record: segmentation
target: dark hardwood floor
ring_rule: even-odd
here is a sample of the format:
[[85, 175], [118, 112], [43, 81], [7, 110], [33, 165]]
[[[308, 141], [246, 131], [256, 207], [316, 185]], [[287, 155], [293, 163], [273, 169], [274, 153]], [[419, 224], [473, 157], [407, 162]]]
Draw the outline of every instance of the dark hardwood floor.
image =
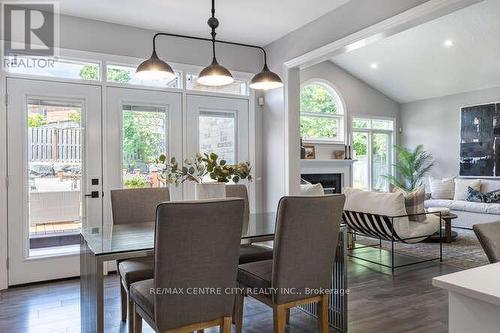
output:
[[[388, 332], [447, 332], [447, 293], [431, 286], [432, 277], [457, 271], [458, 269], [444, 264], [434, 263], [419, 265], [399, 272], [393, 276], [382, 272], [379, 267], [349, 260], [348, 270], [349, 286], [349, 332], [355, 333]], [[12, 288], [0, 294], [0, 333], [65, 333], [80, 332], [79, 279], [69, 280]], [[126, 332], [126, 326], [120, 321], [119, 298], [119, 283], [116, 275], [109, 275], [105, 281], [105, 332]], [[258, 302], [248, 299], [245, 303], [244, 332], [251, 333], [259, 333], [272, 332], [272, 310]], [[295, 309], [292, 313], [292, 321], [286, 332], [317, 332], [316, 320]], [[146, 324], [143, 332], [152, 332]], [[213, 329], [205, 332], [219, 332]]]

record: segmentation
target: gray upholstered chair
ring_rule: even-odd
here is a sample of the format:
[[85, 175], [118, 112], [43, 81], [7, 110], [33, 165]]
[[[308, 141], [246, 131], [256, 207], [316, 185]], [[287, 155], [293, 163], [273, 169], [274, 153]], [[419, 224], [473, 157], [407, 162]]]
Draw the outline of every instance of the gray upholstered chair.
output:
[[[284, 333], [287, 314], [290, 308], [305, 304], [314, 303], [318, 305], [319, 326], [322, 333], [328, 332], [328, 295], [316, 290], [326, 290], [330, 288], [335, 253], [338, 241], [339, 230], [345, 199], [344, 195], [329, 195], [323, 196], [284, 197], [279, 201], [276, 227], [274, 253], [274, 259], [239, 265], [238, 278], [239, 284], [244, 290], [265, 289], [278, 291], [270, 295], [264, 294], [252, 294], [248, 295], [272, 307], [274, 316], [275, 333]], [[238, 295], [235, 307], [235, 320], [238, 333], [242, 331], [242, 326], [244, 295]], [[306, 288], [317, 292], [306, 293]], [[287, 293], [286, 290], [296, 290], [292, 293]]]
[[495, 263], [500, 262], [500, 222], [489, 223], [479, 224], [473, 225], [473, 229], [478, 239], [490, 262], [491, 263]]
[[[170, 200], [169, 188], [140, 188], [138, 189], [123, 189], [111, 190], [111, 198], [113, 221], [113, 225], [129, 224], [155, 221], [156, 208], [158, 204]], [[132, 308], [128, 293], [130, 284], [134, 282], [152, 278], [153, 274], [153, 256], [149, 257], [125, 260], [117, 262], [121, 285], [120, 293], [121, 295], [121, 313], [122, 321], [126, 321], [127, 315], [127, 306], [129, 315], [129, 330], [132, 330], [131, 318]]]
[[[263, 260], [272, 259], [273, 255], [273, 250], [269, 247], [252, 244], [243, 244], [240, 248], [240, 254], [239, 263], [241, 264]], [[249, 204], [248, 193], [246, 185], [240, 184], [227, 184], [226, 187], [226, 197], [232, 197], [243, 198], [245, 202], [244, 222], [248, 223], [250, 213]]]
[[[130, 295], [134, 305], [134, 332], [142, 332], [142, 318], [157, 332], [192, 332], [215, 326], [221, 326], [221, 331], [227, 333], [231, 331], [231, 319], [234, 300], [234, 296], [226, 291], [237, 286], [238, 261], [244, 210], [244, 201], [238, 197], [218, 200], [183, 201], [160, 204], [157, 209], [155, 237], [154, 278], [131, 284]], [[196, 295], [190, 291], [199, 289], [221, 291]], [[179, 293], [167, 292], [174, 289], [185, 291]], [[158, 293], [151, 290], [167, 291]]]

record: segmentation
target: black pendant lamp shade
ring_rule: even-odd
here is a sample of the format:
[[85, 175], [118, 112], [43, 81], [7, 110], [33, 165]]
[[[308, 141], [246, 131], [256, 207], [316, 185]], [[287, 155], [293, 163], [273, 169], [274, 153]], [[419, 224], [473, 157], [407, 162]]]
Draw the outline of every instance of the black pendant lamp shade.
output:
[[208, 86], [221, 86], [229, 84], [235, 81], [234, 80], [233, 77], [229, 70], [219, 64], [214, 56], [212, 63], [207, 67], [202, 70], [199, 74], [197, 81], [200, 84]]
[[151, 57], [143, 62], [139, 65], [136, 71], [136, 76], [141, 79], [163, 79], [170, 80], [174, 78], [175, 74], [171, 66], [162, 60], [157, 56], [156, 51], [153, 51]]
[[269, 70], [267, 64], [265, 64], [263, 70], [259, 73], [254, 76], [251, 81], [249, 86], [253, 89], [262, 90], [266, 90], [278, 88], [282, 87], [283, 85], [281, 78], [275, 73]]

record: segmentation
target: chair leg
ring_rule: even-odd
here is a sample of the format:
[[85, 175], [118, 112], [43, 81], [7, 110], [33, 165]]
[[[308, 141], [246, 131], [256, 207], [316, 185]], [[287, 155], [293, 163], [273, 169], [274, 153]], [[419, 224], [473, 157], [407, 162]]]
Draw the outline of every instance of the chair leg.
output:
[[142, 333], [142, 318], [137, 312], [135, 303], [132, 302], [132, 315], [130, 321], [133, 321], [133, 333]]
[[236, 333], [241, 333], [242, 331], [243, 316], [244, 302], [244, 294], [240, 293], [236, 293], [234, 306], [233, 309], [233, 320], [235, 324], [236, 328]]
[[127, 319], [127, 299], [128, 297], [125, 289], [123, 285], [120, 280], [120, 291], [121, 309], [121, 319], [124, 323]]
[[134, 333], [134, 315], [135, 305], [131, 298], [128, 296], [127, 295], [128, 312], [128, 316], [129, 320], [128, 325], [128, 332], [130, 333]]
[[290, 324], [290, 318], [291, 308], [287, 308], [289, 309], [286, 309], [286, 323], [287, 325]]
[[317, 303], [317, 307], [319, 326], [319, 333], [328, 333], [329, 331], [328, 316], [328, 295], [322, 295], [321, 297], [321, 301]]
[[282, 305], [274, 305], [273, 307], [274, 327], [274, 333], [283, 333], [285, 332], [286, 312], [286, 308]]
[[232, 322], [232, 318], [230, 317], [224, 317], [223, 322], [220, 328], [220, 332], [223, 333], [231, 333]]

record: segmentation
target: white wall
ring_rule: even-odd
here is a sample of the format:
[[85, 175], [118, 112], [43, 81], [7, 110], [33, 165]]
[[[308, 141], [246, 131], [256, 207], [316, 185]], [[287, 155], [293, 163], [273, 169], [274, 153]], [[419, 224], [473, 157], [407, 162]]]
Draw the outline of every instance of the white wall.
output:
[[[425, 0], [352, 0], [344, 5], [272, 43], [266, 47], [269, 55], [269, 64], [271, 69], [279, 73], [283, 73], [283, 64], [287, 61], [308, 52], [328, 44], [417, 6], [427, 1]], [[264, 112], [263, 128], [264, 142], [263, 170], [264, 184], [264, 209], [268, 211], [274, 210], [281, 196], [286, 194], [287, 182], [285, 171], [285, 159], [287, 155], [286, 139], [287, 131], [285, 127], [288, 110], [285, 110], [284, 93], [281, 89], [266, 93], [266, 106]]]
[[402, 145], [413, 148], [419, 144], [423, 144], [425, 149], [431, 153], [434, 157], [435, 165], [430, 174], [436, 177], [446, 177], [458, 175], [459, 171], [460, 109], [463, 106], [488, 103], [496, 101], [500, 101], [500, 87], [489, 89], [441, 97], [407, 103], [401, 105], [401, 122], [402, 132], [400, 136]]
[[[344, 102], [348, 119], [357, 116], [374, 116], [395, 118], [398, 125], [399, 113], [399, 104], [385, 95], [331, 62], [326, 61], [301, 71], [300, 76], [301, 84], [310, 80], [319, 79], [325, 80], [331, 83]], [[343, 150], [343, 146], [336, 145], [330, 146], [321, 145], [317, 147], [317, 158], [332, 158], [333, 150]], [[350, 129], [350, 125], [348, 121], [346, 129]]]

